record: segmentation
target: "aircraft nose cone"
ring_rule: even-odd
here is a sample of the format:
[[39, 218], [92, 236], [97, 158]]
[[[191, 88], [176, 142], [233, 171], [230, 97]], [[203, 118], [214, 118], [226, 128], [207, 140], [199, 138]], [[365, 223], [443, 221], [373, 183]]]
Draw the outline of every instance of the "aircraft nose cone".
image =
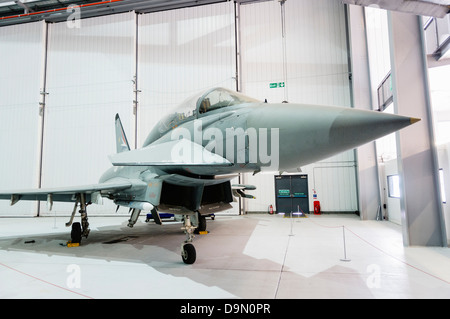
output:
[[420, 118], [410, 118], [411, 125], [412, 124], [413, 124], [421, 120]]
[[257, 109], [249, 116], [247, 124], [251, 127], [279, 129], [279, 169], [290, 169], [313, 163], [377, 139], [417, 122], [419, 119], [384, 113], [357, 109], [327, 106], [284, 104], [269, 104]]
[[378, 112], [353, 109], [347, 109], [349, 110], [344, 110], [336, 117], [331, 126], [329, 132], [329, 142], [332, 144], [340, 145], [345, 148], [353, 148], [394, 132], [410, 125], [420, 120], [420, 119]]

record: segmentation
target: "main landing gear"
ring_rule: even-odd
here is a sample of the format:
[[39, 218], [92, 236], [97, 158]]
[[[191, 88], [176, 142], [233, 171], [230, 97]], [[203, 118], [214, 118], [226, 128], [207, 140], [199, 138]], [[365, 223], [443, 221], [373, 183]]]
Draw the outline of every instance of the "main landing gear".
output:
[[[85, 198], [85, 194], [77, 194], [75, 203], [70, 220], [66, 223], [66, 227], [72, 226], [71, 235], [71, 243], [80, 243], [82, 238], [83, 237], [87, 238], [90, 232], [87, 214], [87, 205]], [[80, 208], [79, 212], [81, 216], [81, 223], [77, 222], [73, 223], [73, 221], [78, 205], [80, 203]]]

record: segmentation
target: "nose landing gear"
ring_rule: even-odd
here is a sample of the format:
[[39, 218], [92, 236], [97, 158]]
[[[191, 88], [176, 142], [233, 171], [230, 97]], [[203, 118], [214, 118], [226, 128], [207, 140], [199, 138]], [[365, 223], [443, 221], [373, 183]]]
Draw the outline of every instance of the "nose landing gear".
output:
[[195, 248], [192, 244], [192, 243], [194, 236], [194, 232], [196, 228], [191, 223], [189, 215], [185, 215], [184, 218], [184, 226], [180, 229], [184, 230], [185, 234], [187, 235], [187, 239], [186, 240], [182, 245], [181, 250], [181, 254], [183, 262], [187, 264], [192, 264], [195, 262], [196, 258], [196, 252]]

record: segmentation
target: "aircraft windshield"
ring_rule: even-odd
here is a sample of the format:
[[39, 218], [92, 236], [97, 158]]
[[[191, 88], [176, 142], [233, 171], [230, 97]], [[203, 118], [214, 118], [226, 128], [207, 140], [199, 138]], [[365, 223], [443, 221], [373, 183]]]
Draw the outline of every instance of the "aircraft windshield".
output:
[[245, 96], [236, 92], [222, 88], [215, 88], [189, 98], [182, 103], [172, 112], [161, 119], [158, 126], [158, 131], [162, 134], [188, 120], [193, 119], [204, 113], [233, 105], [260, 102], [256, 100]]
[[221, 88], [217, 88], [207, 92], [201, 98], [198, 102], [199, 108], [199, 115], [213, 110], [238, 104], [251, 103], [259, 102], [257, 100], [250, 98], [236, 92]]

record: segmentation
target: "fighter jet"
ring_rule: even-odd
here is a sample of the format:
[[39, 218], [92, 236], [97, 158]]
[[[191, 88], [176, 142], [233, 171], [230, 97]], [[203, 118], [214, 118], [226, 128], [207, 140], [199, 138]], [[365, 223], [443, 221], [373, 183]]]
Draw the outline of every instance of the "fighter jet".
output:
[[[191, 264], [196, 261], [196, 251], [192, 243], [195, 231], [206, 231], [206, 216], [231, 208], [235, 196], [253, 198], [245, 192], [256, 188], [250, 185], [232, 185], [231, 181], [240, 173], [256, 173], [263, 171], [286, 172], [356, 147], [408, 126], [419, 120], [415, 118], [349, 108], [284, 103], [272, 104], [254, 99], [224, 88], [213, 88], [188, 99], [158, 122], [139, 149], [131, 149], [118, 114], [115, 119], [117, 153], [108, 156], [113, 166], [103, 174], [97, 184], [76, 187], [10, 191], [0, 191], [0, 199], [9, 199], [12, 206], [21, 200], [35, 200], [46, 201], [49, 209], [58, 201], [75, 203], [68, 226], [72, 226], [71, 237], [73, 243], [80, 242], [82, 237], [88, 237], [89, 229], [87, 206], [93, 203], [101, 204], [103, 197], [113, 201], [116, 205], [130, 208], [131, 214], [128, 226], [133, 227], [142, 211], [149, 212], [157, 224], [161, 224], [160, 213], [166, 212], [179, 216], [187, 239], [182, 244], [181, 255], [184, 263]], [[73, 221], [78, 208], [81, 218], [81, 223]]]

